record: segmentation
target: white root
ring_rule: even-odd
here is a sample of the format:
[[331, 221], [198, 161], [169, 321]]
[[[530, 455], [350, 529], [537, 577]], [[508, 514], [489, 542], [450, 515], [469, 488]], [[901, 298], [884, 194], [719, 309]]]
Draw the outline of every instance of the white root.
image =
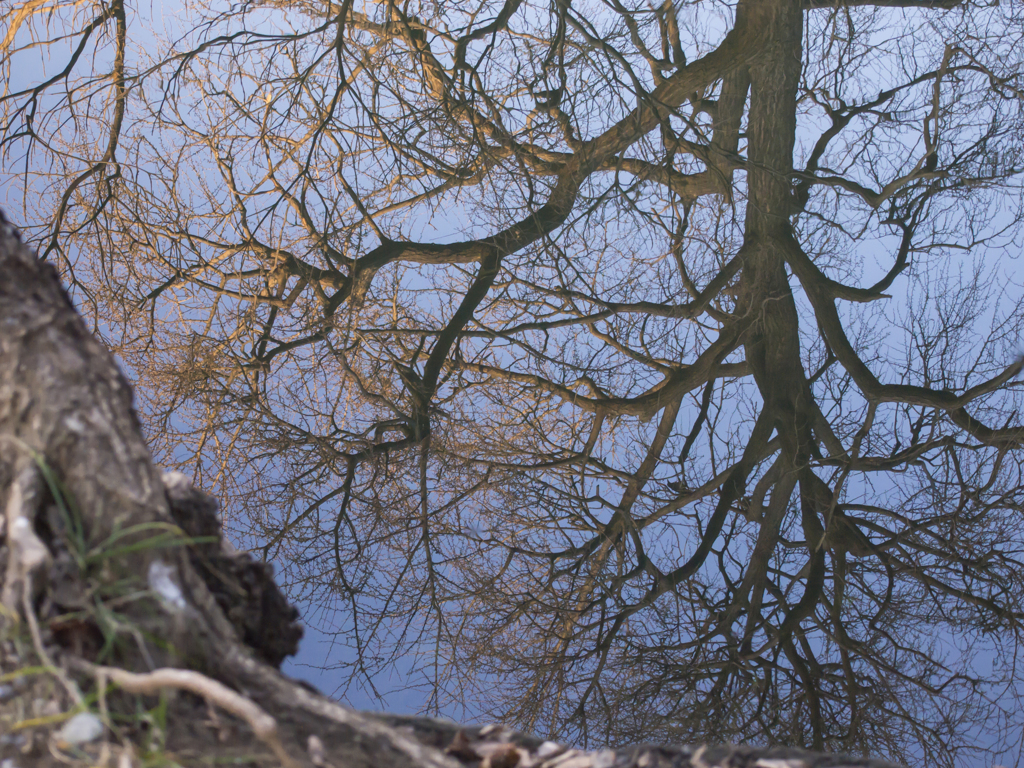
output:
[[34, 512], [38, 506], [42, 488], [42, 483], [38, 469], [29, 457], [20, 456], [17, 462], [14, 481], [10, 485], [4, 519], [9, 553], [9, 558], [3, 593], [0, 599], [5, 607], [16, 613], [25, 585], [37, 571], [50, 560], [49, 551], [36, 534], [34, 528]]
[[257, 704], [219, 682], [194, 671], [174, 668], [161, 668], [145, 674], [138, 674], [112, 667], [105, 667], [89, 664], [88, 669], [95, 674], [102, 675], [130, 693], [153, 694], [165, 688], [186, 690], [198, 695], [245, 721], [257, 737], [267, 745], [285, 768], [299, 768], [298, 764], [285, 750], [278, 736], [276, 720], [260, 708]]

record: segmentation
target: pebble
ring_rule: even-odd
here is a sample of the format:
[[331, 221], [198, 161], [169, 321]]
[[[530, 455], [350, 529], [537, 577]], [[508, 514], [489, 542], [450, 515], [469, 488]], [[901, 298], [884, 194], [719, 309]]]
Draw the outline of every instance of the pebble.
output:
[[64, 724], [56, 736], [58, 744], [63, 743], [69, 745], [85, 744], [99, 738], [104, 732], [103, 724], [95, 714], [83, 712], [74, 716]]
[[536, 757], [542, 759], [546, 759], [565, 751], [567, 748], [557, 743], [550, 741], [544, 741], [537, 750]]

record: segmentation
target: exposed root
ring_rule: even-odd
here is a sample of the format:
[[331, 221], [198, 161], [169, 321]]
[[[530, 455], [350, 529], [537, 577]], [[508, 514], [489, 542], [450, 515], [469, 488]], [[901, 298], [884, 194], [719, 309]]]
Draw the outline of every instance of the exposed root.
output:
[[84, 710], [85, 706], [84, 698], [76, 685], [61, 668], [54, 664], [45, 648], [32, 604], [31, 595], [31, 575], [25, 575], [23, 598], [23, 612], [30, 631], [35, 651], [41, 663], [49, 669], [50, 673], [54, 675], [65, 689], [77, 707]]
[[252, 701], [219, 682], [194, 671], [174, 668], [161, 668], [145, 674], [138, 674], [117, 668], [96, 665], [77, 661], [76, 665], [102, 678], [109, 679], [127, 692], [143, 694], [155, 694], [166, 688], [186, 690], [198, 695], [245, 721], [256, 736], [267, 745], [285, 768], [299, 768], [299, 764], [286, 752], [278, 736], [276, 720]]
[[50, 552], [35, 532], [34, 515], [40, 504], [42, 493], [42, 478], [29, 448], [19, 441], [10, 439], [30, 455], [21, 454], [17, 460], [15, 478], [11, 484], [3, 522], [10, 553], [1, 601], [6, 613], [17, 617], [17, 605], [19, 596], [24, 619], [28, 625], [34, 649], [41, 663], [46, 666], [66, 690], [77, 707], [84, 708], [84, 698], [73, 681], [53, 662], [45, 648], [33, 605], [33, 578], [51, 559]]
[[14, 480], [9, 487], [7, 503], [3, 522], [6, 528], [6, 536], [9, 547], [9, 558], [0, 601], [10, 610], [16, 612], [19, 600], [30, 577], [50, 560], [50, 552], [36, 534], [34, 528], [34, 511], [38, 508], [42, 492], [42, 481], [37, 468], [30, 457], [20, 454], [16, 462]]

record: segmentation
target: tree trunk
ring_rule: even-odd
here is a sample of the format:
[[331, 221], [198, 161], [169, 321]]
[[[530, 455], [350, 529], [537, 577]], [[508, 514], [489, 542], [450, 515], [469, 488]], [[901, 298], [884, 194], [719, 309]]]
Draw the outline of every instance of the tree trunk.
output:
[[[87, 331], [49, 263], [39, 261], [0, 215], [0, 511], [0, 758], [31, 761], [134, 764], [132, 755], [152, 754], [154, 729], [162, 732], [159, 747], [180, 764], [205, 764], [213, 757], [251, 760], [262, 764], [358, 766], [558, 766], [565, 768], [596, 766], [878, 766], [877, 761], [811, 754], [792, 749], [643, 747], [583, 753], [497, 727], [466, 727], [430, 719], [356, 713], [284, 677], [275, 666], [295, 649], [300, 633], [295, 614], [274, 585], [268, 567], [224, 548], [214, 500], [189, 485], [181, 475], [162, 476], [152, 462], [133, 409], [131, 389], [109, 353]], [[76, 745], [60, 726], [62, 715], [94, 707], [104, 733]], [[162, 696], [169, 720], [157, 726], [137, 713], [152, 710], [157, 695]], [[52, 692], [41, 713], [27, 712]]]

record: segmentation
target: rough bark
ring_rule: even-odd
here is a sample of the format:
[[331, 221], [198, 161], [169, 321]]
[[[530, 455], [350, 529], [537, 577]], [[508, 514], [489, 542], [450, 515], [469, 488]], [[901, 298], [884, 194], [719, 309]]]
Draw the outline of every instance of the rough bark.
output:
[[[465, 727], [430, 719], [356, 713], [282, 676], [274, 666], [297, 646], [296, 614], [275, 587], [268, 568], [224, 547], [214, 501], [176, 474], [163, 477], [152, 463], [133, 410], [131, 390], [110, 354], [88, 333], [50, 265], [36, 258], [7, 223], [0, 218], [0, 505], [0, 571], [3, 575], [0, 630], [0, 758], [36, 763], [117, 761], [118, 766], [136, 764], [148, 727], [128, 715], [150, 706], [162, 689], [189, 691], [171, 698], [161, 744], [181, 765], [202, 764], [215, 757], [257, 764], [361, 766], [535, 766], [542, 768], [673, 766], [792, 768], [812, 766], [882, 766], [879, 761], [809, 753], [785, 748], [639, 746], [585, 753], [496, 727]], [[48, 736], [49, 757], [41, 740], [74, 708], [97, 708], [108, 729], [95, 744], [67, 745], [58, 733]], [[53, 694], [51, 716], [33, 719], [22, 702], [39, 698], [50, 682], [64, 687]], [[202, 698], [235, 715], [215, 717], [202, 704]]]

